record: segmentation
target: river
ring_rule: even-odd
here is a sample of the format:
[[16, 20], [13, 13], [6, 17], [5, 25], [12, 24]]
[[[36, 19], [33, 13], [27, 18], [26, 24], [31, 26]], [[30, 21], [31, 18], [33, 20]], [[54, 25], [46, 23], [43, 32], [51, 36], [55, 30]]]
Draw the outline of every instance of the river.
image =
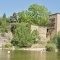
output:
[[60, 52], [47, 52], [45, 51], [41, 53], [40, 51], [30, 51], [20, 50], [16, 50], [12, 51], [12, 49], [9, 54], [8, 51], [9, 50], [4, 50], [0, 49], [0, 60], [60, 60]]

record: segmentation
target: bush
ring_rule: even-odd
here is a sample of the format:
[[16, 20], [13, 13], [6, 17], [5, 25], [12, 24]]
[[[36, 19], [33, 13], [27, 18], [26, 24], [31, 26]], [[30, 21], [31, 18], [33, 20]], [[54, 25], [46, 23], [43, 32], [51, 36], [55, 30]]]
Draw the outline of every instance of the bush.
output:
[[46, 51], [54, 51], [52, 50], [56, 49], [56, 44], [55, 44], [51, 42], [47, 42], [46, 49]]
[[31, 47], [32, 44], [38, 43], [39, 39], [39, 36], [37, 30], [35, 30], [31, 32], [31, 25], [27, 23], [23, 23], [23, 22], [19, 24], [20, 25], [16, 27], [18, 28], [15, 29], [13, 40], [11, 42], [14, 46], [25, 47]]
[[11, 44], [6, 44], [5, 43], [4, 48], [10, 48], [14, 46]]
[[56, 45], [59, 50], [60, 48], [60, 31], [54, 36], [53, 41]]
[[5, 37], [5, 32], [3, 32], [2, 31], [1, 36]]

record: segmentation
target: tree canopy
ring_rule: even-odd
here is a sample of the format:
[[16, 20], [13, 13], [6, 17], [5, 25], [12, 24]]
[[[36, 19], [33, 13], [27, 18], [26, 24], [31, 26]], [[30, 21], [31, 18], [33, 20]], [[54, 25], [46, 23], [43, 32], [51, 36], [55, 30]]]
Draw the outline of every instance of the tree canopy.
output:
[[18, 13], [19, 18], [19, 22], [23, 22], [21, 21], [25, 22], [29, 22], [28, 23], [37, 25], [42, 26], [47, 26], [48, 23], [49, 13], [48, 9], [44, 6], [42, 6], [35, 4], [34, 4], [30, 5], [31, 6], [27, 9], [29, 10], [23, 11]]
[[38, 31], [35, 31], [31, 32], [31, 28], [30, 24], [26, 23], [25, 23], [21, 22], [23, 23], [18, 24], [16, 29], [15, 30], [14, 36], [12, 41], [11, 42], [14, 46], [25, 47], [30, 47], [31, 45], [36, 43], [40, 40]]

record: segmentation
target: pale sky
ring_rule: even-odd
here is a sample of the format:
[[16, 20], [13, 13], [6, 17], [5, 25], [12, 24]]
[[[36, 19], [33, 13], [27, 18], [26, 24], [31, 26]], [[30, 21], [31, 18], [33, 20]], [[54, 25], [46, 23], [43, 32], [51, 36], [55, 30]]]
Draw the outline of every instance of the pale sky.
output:
[[0, 18], [5, 12], [7, 16], [9, 16], [13, 14], [15, 11], [17, 13], [23, 10], [27, 10], [30, 5], [35, 3], [39, 5], [43, 5], [47, 7], [49, 11], [51, 11], [53, 13], [60, 13], [60, 0], [0, 0]]

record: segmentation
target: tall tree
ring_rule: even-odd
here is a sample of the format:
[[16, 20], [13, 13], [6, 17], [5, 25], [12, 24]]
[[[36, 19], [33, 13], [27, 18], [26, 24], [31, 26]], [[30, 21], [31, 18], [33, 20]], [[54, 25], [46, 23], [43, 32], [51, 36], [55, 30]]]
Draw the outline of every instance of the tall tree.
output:
[[6, 14], [4, 12], [3, 17], [5, 20], [6, 18]]
[[4, 13], [2, 17], [0, 19], [0, 31], [3, 32], [7, 32], [8, 30], [8, 24], [7, 20], [8, 20], [5, 13]]
[[18, 20], [17, 15], [18, 14], [14, 12], [12, 16], [10, 16], [10, 21], [13, 22], [17, 22]]
[[23, 11], [18, 13], [19, 17], [18, 21], [19, 19], [19, 22], [26, 22], [31, 23], [30, 14], [31, 13], [27, 10], [25, 11]]
[[48, 20], [49, 14], [48, 9], [44, 6], [36, 5], [38, 4], [32, 4], [34, 5], [30, 5], [30, 8], [29, 6], [28, 11], [32, 12], [31, 13], [31, 18], [32, 22], [34, 22], [36, 24], [44, 26], [48, 24]]
[[20, 12], [19, 15], [19, 21], [22, 22], [20, 21], [27, 22], [33, 24], [35, 24], [41, 26], [46, 26], [48, 23], [49, 13], [48, 9], [44, 6], [41, 6], [36, 4], [32, 4], [31, 6], [30, 4], [30, 8], [29, 6], [28, 10]]

